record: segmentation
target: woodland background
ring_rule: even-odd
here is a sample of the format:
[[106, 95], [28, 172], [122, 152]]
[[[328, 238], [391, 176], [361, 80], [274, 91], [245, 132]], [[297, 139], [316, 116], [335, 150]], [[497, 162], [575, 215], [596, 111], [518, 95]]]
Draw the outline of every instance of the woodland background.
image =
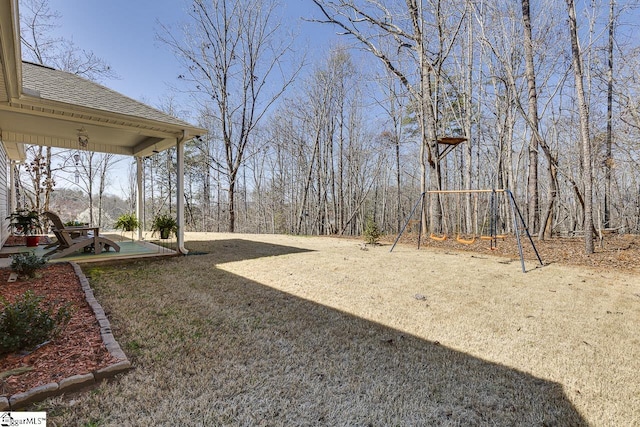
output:
[[[158, 108], [209, 129], [208, 134], [186, 145], [186, 216], [188, 231], [237, 231], [257, 233], [360, 234], [369, 217], [388, 234], [398, 233], [425, 190], [510, 188], [531, 230], [541, 238], [571, 234], [586, 234], [586, 252], [593, 251], [592, 235], [603, 230], [640, 234], [640, 106], [637, 95], [640, 84], [640, 41], [637, 37], [638, 1], [575, 1], [521, 0], [516, 2], [411, 0], [313, 0], [315, 14], [306, 18], [344, 34], [341, 44], [327, 46], [324, 58], [308, 58], [292, 45], [295, 24], [278, 18], [277, 2], [270, 0], [196, 0], [183, 3], [191, 16], [182, 28], [159, 22], [156, 38], [177, 56], [175, 89]], [[27, 208], [59, 211], [64, 220], [76, 219], [109, 228], [119, 214], [135, 210], [134, 160], [83, 151], [61, 151], [29, 146], [27, 163], [18, 166], [20, 203]], [[65, 39], [52, 38], [47, 30], [59, 17], [44, 0], [23, 0], [20, 4], [24, 59], [66, 70], [102, 83], [116, 74], [99, 56]], [[427, 195], [424, 222], [430, 232], [480, 234], [488, 227], [489, 192], [477, 196], [465, 194]], [[144, 159], [146, 221], [159, 212], [175, 211], [175, 150], [169, 150]], [[443, 157], [438, 138], [459, 135], [468, 139]], [[500, 226], [510, 232], [509, 207], [499, 198]], [[122, 183], [116, 195], [106, 193], [117, 172]]]

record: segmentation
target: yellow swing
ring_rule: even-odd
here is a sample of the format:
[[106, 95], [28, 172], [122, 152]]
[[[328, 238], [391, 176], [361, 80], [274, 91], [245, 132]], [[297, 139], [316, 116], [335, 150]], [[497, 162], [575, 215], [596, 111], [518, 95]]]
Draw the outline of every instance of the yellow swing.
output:
[[444, 234], [441, 236], [437, 236], [433, 233], [430, 233], [430, 238], [435, 241], [445, 241], [447, 238], [447, 236], [448, 235]]
[[[461, 237], [460, 232], [462, 227], [461, 210], [460, 195], [458, 195], [458, 231], [456, 239], [457, 242], [467, 245], [470, 245], [476, 242], [477, 233], [475, 233], [468, 239]], [[476, 215], [478, 198], [477, 193], [474, 193], [474, 215]], [[477, 222], [477, 221], [473, 223], [475, 224]]]
[[[445, 231], [442, 235], [443, 236], [438, 236], [431, 232], [429, 236], [432, 240], [441, 242], [447, 240], [448, 236], [447, 237], [446, 230], [447, 230], [445, 217], [446, 216], [442, 215], [442, 224]], [[441, 207], [443, 210], [442, 203], [440, 203]]]

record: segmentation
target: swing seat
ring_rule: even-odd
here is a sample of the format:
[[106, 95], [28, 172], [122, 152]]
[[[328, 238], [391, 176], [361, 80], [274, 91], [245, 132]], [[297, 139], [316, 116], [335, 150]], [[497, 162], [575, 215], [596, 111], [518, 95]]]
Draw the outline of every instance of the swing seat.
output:
[[446, 234], [442, 234], [444, 235], [440, 237], [435, 235], [432, 232], [429, 237], [433, 240], [436, 241], [443, 241], [447, 239], [447, 235]]
[[474, 243], [476, 239], [476, 238], [475, 234], [471, 239], [465, 239], [463, 238], [458, 234], [456, 238], [456, 241], [463, 244], [470, 245]]

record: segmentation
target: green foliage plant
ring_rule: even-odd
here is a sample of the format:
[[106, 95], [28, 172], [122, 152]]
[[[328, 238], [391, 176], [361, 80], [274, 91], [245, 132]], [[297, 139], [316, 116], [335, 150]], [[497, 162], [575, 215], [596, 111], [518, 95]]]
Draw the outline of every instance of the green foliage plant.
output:
[[10, 227], [24, 235], [37, 234], [41, 229], [40, 215], [36, 210], [19, 209], [9, 215], [9, 216], [5, 218], [10, 220]]
[[47, 260], [45, 257], [41, 257], [35, 254], [35, 252], [23, 252], [11, 256], [12, 260], [10, 266], [10, 268], [16, 272], [20, 276], [31, 278], [35, 277], [37, 270], [41, 269], [47, 264]]
[[155, 216], [152, 224], [151, 231], [155, 233], [159, 233], [162, 239], [167, 239], [170, 234], [176, 234], [178, 230], [178, 224], [175, 218], [168, 214], [163, 213]]
[[118, 229], [127, 232], [132, 232], [138, 229], [140, 225], [139, 221], [134, 213], [124, 213], [118, 217], [114, 226], [117, 231]]
[[371, 244], [373, 245], [378, 244], [380, 238], [382, 234], [378, 225], [372, 218], [368, 217], [366, 220], [365, 227], [363, 233], [365, 240], [366, 244]]
[[18, 351], [31, 349], [59, 335], [70, 320], [72, 313], [70, 304], [66, 304], [55, 311], [53, 306], [42, 308], [43, 296], [36, 296], [30, 289], [17, 298], [14, 303], [9, 303], [4, 297], [0, 296], [0, 356]]

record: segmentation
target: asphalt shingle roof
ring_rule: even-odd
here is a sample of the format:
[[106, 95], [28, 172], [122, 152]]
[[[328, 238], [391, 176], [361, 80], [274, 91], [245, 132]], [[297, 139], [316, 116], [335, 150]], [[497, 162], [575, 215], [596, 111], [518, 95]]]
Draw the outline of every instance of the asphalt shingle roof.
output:
[[194, 126], [140, 102], [123, 95], [111, 89], [68, 72], [57, 70], [47, 67], [23, 61], [23, 88], [37, 91], [42, 99], [65, 103], [108, 112], [146, 119], [187, 128], [193, 128]]

